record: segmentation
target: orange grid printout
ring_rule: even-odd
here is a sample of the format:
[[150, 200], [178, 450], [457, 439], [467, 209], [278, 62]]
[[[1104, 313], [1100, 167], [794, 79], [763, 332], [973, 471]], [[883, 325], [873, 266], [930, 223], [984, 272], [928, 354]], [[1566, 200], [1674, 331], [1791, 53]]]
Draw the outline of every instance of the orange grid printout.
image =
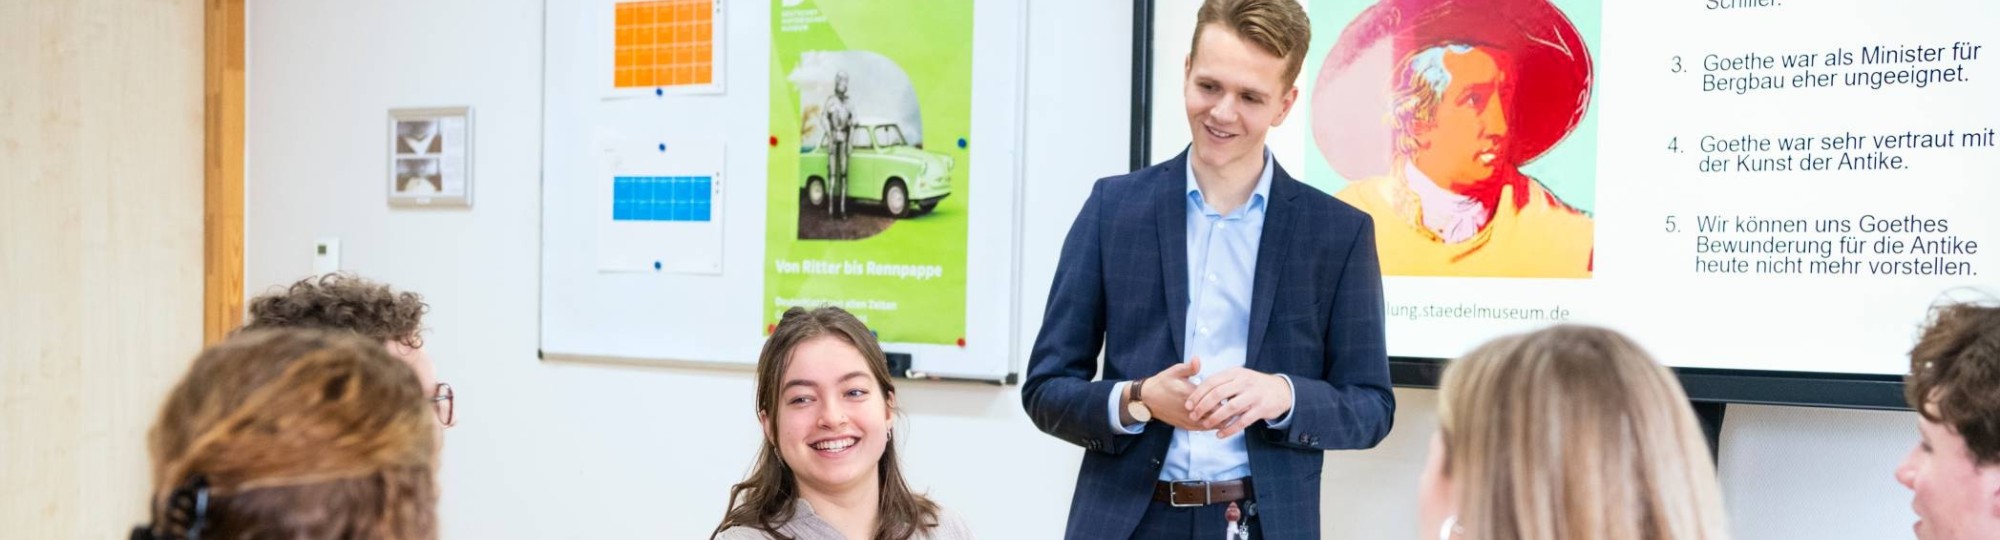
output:
[[707, 85], [713, 83], [713, 38], [715, 11], [714, 0], [659, 0], [640, 2], [621, 2], [616, 4], [615, 33], [615, 88], [662, 87]]

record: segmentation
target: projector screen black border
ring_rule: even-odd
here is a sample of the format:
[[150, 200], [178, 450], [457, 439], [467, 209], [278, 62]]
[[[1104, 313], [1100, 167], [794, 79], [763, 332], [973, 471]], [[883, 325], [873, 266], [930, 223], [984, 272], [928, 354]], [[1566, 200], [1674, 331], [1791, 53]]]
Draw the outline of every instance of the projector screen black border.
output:
[[[1673, 368], [1692, 402], [1704, 403], [1747, 404], [1879, 410], [1910, 410], [1903, 398], [1904, 387], [1901, 377], [1888, 375], [1697, 368]], [[1392, 382], [1397, 387], [1432, 389], [1437, 387], [1446, 360], [1433, 358], [1392, 357], [1390, 361]]]

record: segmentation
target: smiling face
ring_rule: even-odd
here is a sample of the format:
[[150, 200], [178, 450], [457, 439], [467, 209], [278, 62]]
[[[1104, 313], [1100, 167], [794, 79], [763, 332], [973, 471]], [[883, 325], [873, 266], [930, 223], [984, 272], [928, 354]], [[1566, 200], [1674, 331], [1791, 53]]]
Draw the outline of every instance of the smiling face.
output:
[[879, 464], [888, 445], [892, 403], [870, 371], [870, 365], [857, 348], [838, 337], [822, 335], [798, 344], [782, 374], [774, 418], [761, 418], [787, 466], [795, 472], [801, 492], [842, 493], [879, 482]]
[[1186, 66], [1184, 93], [1186, 112], [1193, 141], [1194, 157], [1207, 167], [1222, 168], [1252, 160], [1260, 162], [1267, 132], [1282, 123], [1296, 99], [1298, 89], [1287, 81], [1288, 60], [1259, 48], [1222, 24], [1211, 23], [1204, 29]]
[[1919, 417], [1921, 442], [1912, 449], [1896, 472], [1896, 479], [1913, 492], [1912, 508], [1920, 519], [1913, 527], [1919, 540], [1963, 540], [2000, 538], [2000, 465], [1978, 465], [1972, 455], [1964, 437], [1948, 427]]
[[1503, 56], [1477, 47], [1450, 46], [1436, 48], [1419, 55], [1412, 68], [1434, 85], [1430, 90], [1437, 92], [1432, 120], [1417, 128], [1413, 135], [1417, 147], [1412, 158], [1420, 171], [1447, 189], [1462, 190], [1492, 177], [1498, 162], [1504, 159], [1509, 128], [1505, 107], [1506, 87], [1509, 83]]

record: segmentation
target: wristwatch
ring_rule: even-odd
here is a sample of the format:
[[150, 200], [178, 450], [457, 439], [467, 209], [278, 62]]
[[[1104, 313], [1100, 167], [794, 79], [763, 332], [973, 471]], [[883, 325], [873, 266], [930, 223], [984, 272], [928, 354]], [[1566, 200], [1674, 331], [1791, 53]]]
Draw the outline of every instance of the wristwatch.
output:
[[1152, 419], [1150, 409], [1142, 399], [1142, 385], [1145, 379], [1134, 380], [1130, 385], [1130, 389], [1125, 407], [1128, 415], [1138, 423], [1146, 423]]

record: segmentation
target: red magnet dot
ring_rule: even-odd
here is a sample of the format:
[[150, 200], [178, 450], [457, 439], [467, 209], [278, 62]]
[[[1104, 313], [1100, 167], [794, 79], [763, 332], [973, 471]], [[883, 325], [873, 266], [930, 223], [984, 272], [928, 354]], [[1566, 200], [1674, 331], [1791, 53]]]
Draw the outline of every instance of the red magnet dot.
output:
[[769, 145], [774, 148], [777, 147], [779, 142], [777, 137], [774, 135], [769, 137]]
[[966, 347], [966, 341], [964, 337], [957, 338], [957, 345], [961, 348]]

